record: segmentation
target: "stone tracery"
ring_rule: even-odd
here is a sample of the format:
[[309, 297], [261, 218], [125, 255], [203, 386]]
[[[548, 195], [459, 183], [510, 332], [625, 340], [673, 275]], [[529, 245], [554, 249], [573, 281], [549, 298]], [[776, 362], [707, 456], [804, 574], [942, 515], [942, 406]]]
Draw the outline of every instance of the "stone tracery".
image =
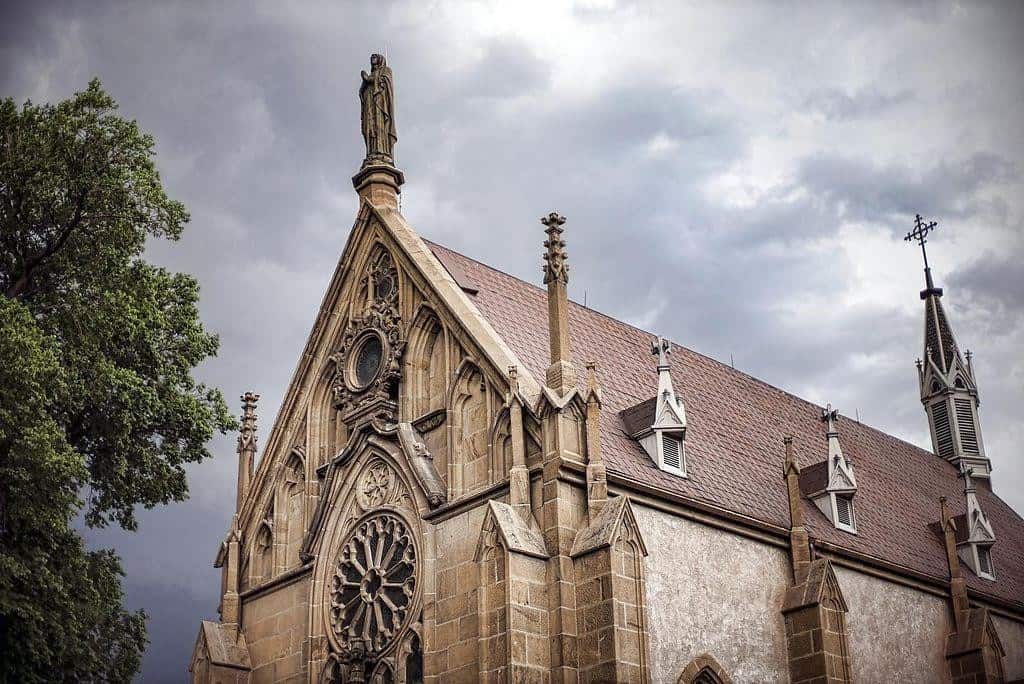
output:
[[331, 585], [330, 608], [330, 625], [335, 636], [347, 649], [354, 646], [366, 648], [368, 655], [379, 656], [391, 647], [408, 624], [417, 586], [418, 559], [413, 534], [403, 519], [390, 511], [372, 515], [356, 526], [342, 546]]

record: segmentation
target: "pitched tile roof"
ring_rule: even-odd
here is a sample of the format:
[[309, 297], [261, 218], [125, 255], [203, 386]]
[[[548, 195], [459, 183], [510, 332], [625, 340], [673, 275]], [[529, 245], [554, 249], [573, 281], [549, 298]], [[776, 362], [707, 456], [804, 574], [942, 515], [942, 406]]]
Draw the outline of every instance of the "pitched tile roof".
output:
[[[822, 408], [673, 342], [670, 363], [677, 392], [687, 409], [687, 480], [659, 471], [636, 441], [630, 439], [619, 413], [656, 395], [657, 370], [649, 351], [652, 334], [575, 303], [569, 305], [571, 348], [575, 362], [597, 361], [603, 402], [601, 429], [603, 453], [610, 472], [671, 495], [711, 505], [780, 528], [788, 528], [788, 505], [782, 473], [784, 436], [794, 436], [796, 461], [803, 468], [827, 459], [826, 432], [820, 420]], [[804, 514], [809, 533], [820, 545], [828, 544], [858, 556], [941, 581], [948, 576], [944, 547], [928, 526], [939, 518], [939, 497], [948, 497], [953, 514], [966, 511], [962, 482], [952, 464], [924, 450], [849, 418], [839, 424], [843, 449], [856, 463], [858, 483], [857, 504], [857, 535], [836, 530], [810, 501], [804, 500]], [[455, 278], [466, 279], [471, 300], [535, 378], [543, 378], [548, 364], [548, 331], [546, 291], [431, 242], [430, 249]], [[995, 530], [997, 541], [991, 552], [998, 581], [986, 581], [965, 570], [970, 588], [1024, 612], [1024, 520], [995, 494], [979, 486], [978, 497]]]

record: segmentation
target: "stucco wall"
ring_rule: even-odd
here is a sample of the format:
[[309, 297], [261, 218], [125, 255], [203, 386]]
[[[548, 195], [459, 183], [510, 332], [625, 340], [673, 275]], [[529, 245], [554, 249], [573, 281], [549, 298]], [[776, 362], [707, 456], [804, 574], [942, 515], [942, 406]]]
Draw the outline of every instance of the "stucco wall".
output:
[[1011, 681], [1018, 679], [1024, 679], [1024, 623], [1011, 620], [998, 616], [993, 616], [993, 621], [1006, 654], [1003, 663], [1006, 680]]
[[308, 574], [302, 578], [267, 594], [245, 601], [243, 605], [242, 622], [252, 662], [252, 684], [266, 682], [305, 681], [298, 676], [304, 666], [303, 645], [307, 632], [310, 579]]
[[788, 682], [784, 623], [780, 610], [789, 580], [788, 558], [784, 550], [639, 505], [633, 505], [649, 554], [645, 561], [650, 660], [652, 681], [673, 683], [691, 660], [704, 653], [710, 653], [736, 682]]
[[946, 636], [951, 628], [947, 601], [939, 597], [852, 570], [836, 566], [835, 572], [849, 609], [846, 621], [854, 682], [949, 682], [948, 667], [944, 656]]

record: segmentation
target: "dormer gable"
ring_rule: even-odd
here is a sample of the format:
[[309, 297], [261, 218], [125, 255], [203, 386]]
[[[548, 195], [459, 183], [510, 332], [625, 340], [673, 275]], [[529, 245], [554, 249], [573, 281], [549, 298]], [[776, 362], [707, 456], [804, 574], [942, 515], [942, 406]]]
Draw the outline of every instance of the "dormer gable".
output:
[[988, 518], [982, 509], [978, 500], [971, 470], [966, 468], [961, 474], [965, 482], [966, 513], [962, 516], [957, 516], [955, 520], [957, 527], [957, 553], [961, 560], [978, 576], [990, 580], [995, 580], [995, 569], [992, 561], [991, 548], [996, 541], [996, 534]]
[[625, 424], [627, 433], [643, 447], [660, 470], [687, 478], [685, 444], [687, 424], [684, 404], [674, 391], [668, 357], [671, 352], [671, 343], [660, 337], [652, 342], [652, 354], [658, 356], [658, 390], [654, 397], [625, 410], [620, 414]]
[[826, 424], [827, 460], [803, 468], [800, 475], [801, 492], [810, 499], [837, 529], [856, 534], [856, 517], [854, 499], [857, 489], [857, 483], [853, 462], [844, 455], [837, 426], [840, 414], [829, 405], [822, 411], [821, 420]]

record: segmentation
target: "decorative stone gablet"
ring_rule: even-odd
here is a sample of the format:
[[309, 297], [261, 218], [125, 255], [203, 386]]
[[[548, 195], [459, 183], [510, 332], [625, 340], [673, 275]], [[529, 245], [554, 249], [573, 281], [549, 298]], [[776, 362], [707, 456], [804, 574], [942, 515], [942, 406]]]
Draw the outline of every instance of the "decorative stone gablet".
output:
[[790, 677], [793, 684], [805, 682], [852, 682], [845, 622], [845, 616], [848, 608], [830, 561], [826, 559], [818, 559], [810, 563], [806, 579], [787, 591], [782, 611], [785, 619]]
[[479, 631], [478, 650], [481, 682], [550, 681], [550, 666], [548, 604], [546, 577], [548, 556], [540, 529], [532, 515], [521, 516], [510, 504], [490, 500], [487, 507], [475, 556], [480, 576], [478, 596]]
[[244, 634], [232, 630], [225, 625], [203, 619], [194, 647], [192, 660], [189, 666], [193, 681], [214, 681], [226, 684], [249, 684], [250, 680], [251, 661]]
[[946, 657], [949, 664], [952, 684], [994, 684], [1003, 682], [1005, 678], [1002, 663], [1005, 651], [987, 608], [970, 608], [963, 630], [950, 634], [947, 640]]
[[574, 565], [580, 682], [649, 682], [650, 678], [648, 661], [643, 558], [647, 551], [628, 497], [620, 496], [609, 501], [589, 526], [578, 532], [571, 553]]

